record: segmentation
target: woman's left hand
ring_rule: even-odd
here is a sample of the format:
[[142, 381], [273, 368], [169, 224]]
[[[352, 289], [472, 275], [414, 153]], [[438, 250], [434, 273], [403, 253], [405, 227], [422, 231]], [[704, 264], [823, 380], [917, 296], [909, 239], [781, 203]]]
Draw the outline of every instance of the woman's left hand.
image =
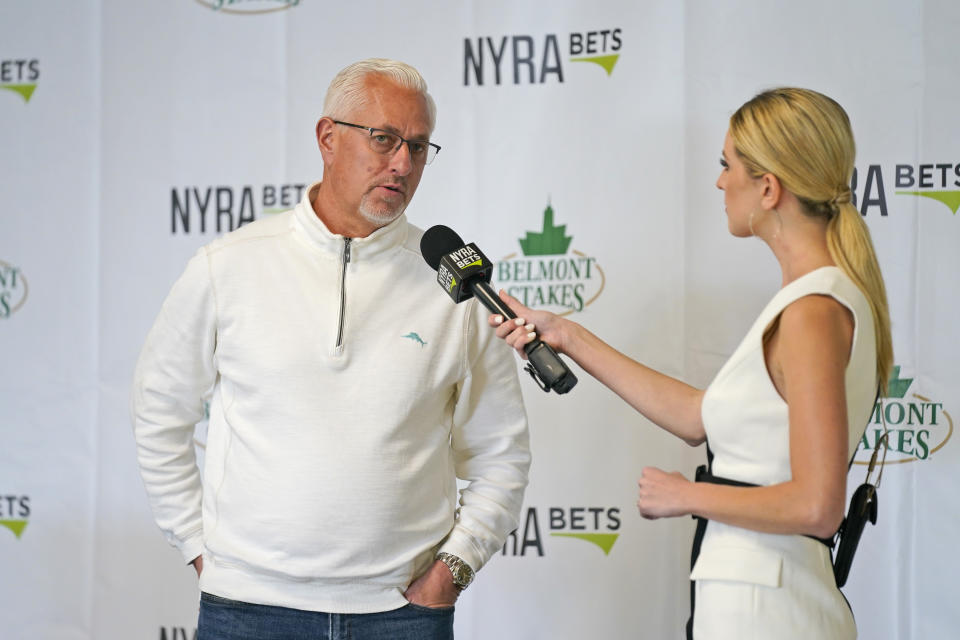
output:
[[640, 513], [644, 518], [651, 519], [688, 515], [690, 511], [686, 504], [687, 495], [692, 483], [679, 472], [666, 472], [654, 467], [646, 467], [642, 471], [638, 484], [639, 489], [637, 505]]

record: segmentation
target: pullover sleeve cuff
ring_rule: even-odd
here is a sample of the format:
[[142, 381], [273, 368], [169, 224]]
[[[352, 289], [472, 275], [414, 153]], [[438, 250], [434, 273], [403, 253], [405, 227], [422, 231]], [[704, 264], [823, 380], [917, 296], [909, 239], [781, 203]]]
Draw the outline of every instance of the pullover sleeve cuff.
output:
[[472, 568], [476, 574], [489, 558], [474, 542], [471, 536], [466, 532], [457, 527], [455, 527], [448, 537], [439, 548], [438, 553], [443, 552], [451, 554], [460, 558]]
[[186, 564], [190, 564], [194, 559], [203, 554], [204, 549], [203, 536], [202, 531], [200, 531], [177, 543], [177, 546], [184, 559]]

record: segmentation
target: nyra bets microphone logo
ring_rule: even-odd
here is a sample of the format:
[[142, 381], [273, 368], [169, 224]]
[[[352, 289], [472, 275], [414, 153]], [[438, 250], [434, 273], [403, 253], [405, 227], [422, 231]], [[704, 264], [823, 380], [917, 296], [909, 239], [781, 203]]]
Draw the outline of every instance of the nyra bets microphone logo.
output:
[[573, 237], [566, 234], [566, 225], [554, 225], [554, 210], [549, 203], [543, 213], [542, 229], [538, 231], [527, 231], [525, 237], [518, 239], [523, 256], [513, 253], [496, 263], [494, 277], [499, 287], [528, 307], [549, 310], [562, 316], [581, 311], [596, 300], [604, 288], [605, 275], [595, 258], [571, 247]]

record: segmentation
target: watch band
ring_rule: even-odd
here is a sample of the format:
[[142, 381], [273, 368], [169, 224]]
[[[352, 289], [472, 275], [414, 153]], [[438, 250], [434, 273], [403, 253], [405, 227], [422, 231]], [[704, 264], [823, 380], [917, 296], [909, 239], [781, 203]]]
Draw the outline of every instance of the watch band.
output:
[[436, 559], [444, 563], [448, 568], [452, 574], [454, 586], [461, 591], [467, 588], [474, 579], [475, 573], [471, 567], [462, 559], [452, 554], [444, 552], [437, 553]]

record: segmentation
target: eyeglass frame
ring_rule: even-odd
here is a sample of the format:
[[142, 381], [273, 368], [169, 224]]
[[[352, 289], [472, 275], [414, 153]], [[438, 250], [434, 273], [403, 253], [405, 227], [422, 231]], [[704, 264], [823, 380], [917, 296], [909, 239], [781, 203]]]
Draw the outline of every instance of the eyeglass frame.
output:
[[398, 138], [400, 141], [398, 145], [390, 151], [390, 154], [395, 154], [405, 142], [411, 154], [411, 158], [415, 157], [410, 146], [411, 142], [421, 143], [425, 143], [430, 147], [434, 147], [435, 151], [432, 158], [426, 159], [429, 155], [429, 149], [425, 152], [424, 159], [424, 166], [430, 165], [440, 151], [442, 147], [428, 140], [423, 140], [417, 139], [413, 140], [407, 139], [394, 132], [388, 131], [383, 129], [365, 126], [338, 120], [332, 120], [332, 123], [351, 127], [369, 132], [371, 139], [375, 136], [375, 132], [379, 132], [391, 136]]

